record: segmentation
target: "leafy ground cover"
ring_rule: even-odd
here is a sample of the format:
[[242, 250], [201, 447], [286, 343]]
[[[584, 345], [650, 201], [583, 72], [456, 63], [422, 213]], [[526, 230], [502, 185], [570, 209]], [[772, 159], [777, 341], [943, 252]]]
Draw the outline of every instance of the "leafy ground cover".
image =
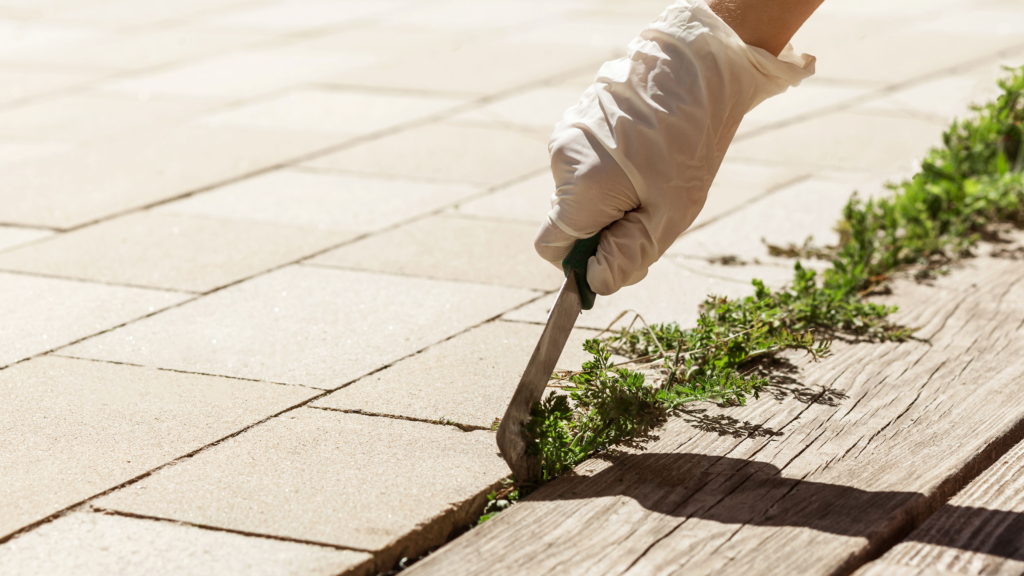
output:
[[[845, 207], [837, 227], [841, 240], [836, 246], [818, 247], [809, 244], [774, 249], [791, 256], [829, 260], [831, 264], [821, 275], [796, 263], [792, 283], [782, 290], [772, 290], [754, 279], [755, 295], [741, 299], [707, 297], [695, 328], [683, 329], [675, 323], [631, 326], [606, 338], [586, 341], [584, 348], [594, 357], [577, 372], [557, 376], [562, 390], [534, 406], [530, 424], [531, 451], [541, 458], [540, 484], [517, 483], [514, 479], [493, 495], [481, 522], [508, 507], [510, 503], [597, 453], [640, 442], [683, 405], [700, 400], [742, 406], [751, 395], [756, 399], [772, 373], [764, 360], [784, 350], [803, 350], [816, 359], [829, 356], [831, 340], [838, 335], [865, 340], [905, 340], [913, 330], [891, 324], [888, 318], [896, 309], [866, 301], [866, 297], [882, 289], [893, 275], [906, 274], [921, 278], [940, 272], [948, 264], [970, 255], [980, 239], [997, 237], [1006, 226], [1024, 226], [1024, 70], [1014, 68], [999, 84], [1002, 92], [995, 101], [975, 108], [972, 118], [954, 122], [944, 134], [942, 145], [931, 150], [915, 176], [891, 187], [891, 195], [864, 200], [855, 194]], [[613, 355], [626, 361], [612, 363]]]

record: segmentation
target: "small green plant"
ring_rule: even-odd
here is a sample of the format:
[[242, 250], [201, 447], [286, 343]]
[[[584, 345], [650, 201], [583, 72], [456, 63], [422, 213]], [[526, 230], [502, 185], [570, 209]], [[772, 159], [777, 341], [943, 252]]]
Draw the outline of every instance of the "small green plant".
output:
[[530, 450], [540, 457], [542, 483], [570, 469], [596, 452], [642, 437], [663, 421], [666, 411], [660, 391], [645, 384], [644, 374], [621, 367], [612, 367], [607, 344], [593, 338], [584, 342], [584, 349], [594, 357], [583, 364], [581, 371], [570, 376], [571, 385], [563, 389], [565, 394], [552, 394], [533, 407], [527, 431], [534, 440]]
[[518, 501], [520, 497], [520, 490], [511, 479], [503, 479], [501, 489], [493, 491], [487, 496], [488, 501], [480, 517], [477, 521], [477, 526], [492, 518]]
[[[980, 238], [999, 235], [1000, 226], [1024, 226], [1024, 69], [1020, 68], [998, 83], [1003, 92], [994, 102], [975, 108], [976, 117], [955, 122], [943, 136], [943, 145], [930, 151], [916, 176], [891, 187], [890, 197], [863, 199], [855, 194], [844, 208], [839, 224], [840, 242], [837, 246], [814, 247], [809, 240], [802, 246], [768, 247], [776, 255], [831, 260], [831, 266], [820, 275], [797, 262], [790, 286], [775, 291], [754, 279], [754, 295], [740, 299], [708, 297], [695, 327], [687, 330], [674, 323], [622, 329], [604, 340], [588, 340], [583, 348], [594, 357], [578, 372], [562, 376], [563, 389], [534, 406], [528, 428], [532, 442], [529, 449], [541, 459], [541, 483], [547, 482], [601, 451], [643, 442], [674, 410], [696, 401], [742, 406], [750, 395], [756, 398], [769, 379], [755, 370], [761, 361], [784, 350], [802, 350], [816, 359], [829, 356], [831, 339], [838, 334], [873, 341], [907, 340], [913, 331], [887, 321], [896, 308], [864, 301], [866, 296], [882, 288], [894, 274], [908, 272], [921, 279], [960, 258], [969, 256]], [[513, 484], [515, 498], [494, 496], [487, 519], [535, 487]], [[627, 360], [613, 365], [613, 354]]]

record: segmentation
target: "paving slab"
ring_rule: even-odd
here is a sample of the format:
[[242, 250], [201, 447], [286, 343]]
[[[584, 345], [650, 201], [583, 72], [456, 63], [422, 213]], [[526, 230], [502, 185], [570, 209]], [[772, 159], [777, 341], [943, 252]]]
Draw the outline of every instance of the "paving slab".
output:
[[[598, 68], [602, 62], [613, 58], [618, 54], [602, 48], [548, 44], [485, 41], [470, 43], [449, 51], [433, 51], [420, 54], [411, 54], [344, 72], [333, 79], [339, 84], [433, 92], [484, 95], [495, 94], [536, 82], [552, 79], [588, 67]], [[501, 14], [489, 23], [490, 27], [507, 21], [506, 14]], [[502, 11], [510, 9], [510, 4], [503, 4]]]
[[872, 89], [862, 86], [838, 85], [833, 83], [816, 82], [813, 76], [796, 87], [788, 89], [785, 93], [769, 98], [744, 116], [740, 127], [737, 132], [737, 139], [742, 140], [745, 134], [761, 130], [770, 125], [780, 125], [786, 122], [792, 122], [800, 118], [818, 115], [827, 110], [846, 105], [871, 93]]
[[301, 83], [319, 80], [368, 63], [372, 60], [371, 56], [352, 54], [329, 55], [320, 52], [306, 51], [286, 46], [230, 53], [144, 74], [104, 84], [108, 89], [131, 93], [168, 94], [203, 96], [249, 97]]
[[547, 138], [522, 132], [436, 124], [409, 130], [362, 144], [306, 162], [306, 166], [366, 174], [493, 185], [503, 183], [549, 166], [550, 162], [546, 146]]
[[787, 185], [804, 180], [810, 175], [802, 172], [799, 168], [733, 161], [728, 158], [722, 164], [709, 190], [703, 207], [688, 230], [693, 230], [738, 210], [751, 203]]
[[10, 165], [51, 155], [68, 150], [73, 146], [69, 143], [56, 141], [34, 141], [15, 138], [0, 142], [0, 166]]
[[422, 219], [332, 250], [308, 260], [311, 264], [489, 284], [549, 290], [558, 289], [565, 276], [553, 266], [538, 257], [533, 247], [537, 227], [532, 224], [441, 215]]
[[95, 78], [97, 74], [86, 72], [41, 70], [9, 65], [0, 65], [0, 97], [0, 105], [19, 101], [38, 96], [73, 86], [83, 84]]
[[259, 41], [263, 36], [238, 30], [191, 25], [160, 29], [118, 31], [73, 42], [66, 46], [40, 48], [21, 55], [19, 59], [26, 62], [100, 68], [115, 71], [139, 70], [152, 67], [162, 66], [185, 60], [199, 58], [239, 48]]
[[215, 105], [217, 101], [206, 98], [152, 98], [126, 97], [91, 91], [83, 94], [54, 99], [42, 100], [36, 103], [0, 112], [0, 135], [71, 142], [79, 142], [102, 139], [118, 133], [172, 122], [198, 110]]
[[446, 122], [451, 124], [474, 125], [541, 132], [546, 135], [550, 134], [554, 126], [561, 118], [566, 109], [574, 105], [579, 101], [582, 91], [574, 86], [554, 86], [541, 88], [514, 95], [477, 109], [454, 116]]
[[398, 0], [378, 0], [372, 3], [356, 2], [334, 2], [322, 0], [296, 2], [278, 2], [261, 5], [257, 4], [237, 8], [205, 20], [214, 25], [247, 29], [268, 30], [283, 32], [296, 32], [333, 27], [391, 13], [401, 8], [405, 2]]
[[842, 209], [854, 191], [849, 184], [811, 178], [786, 187], [758, 200], [727, 216], [683, 235], [669, 248], [668, 253], [700, 258], [719, 258], [725, 256], [734, 256], [746, 262], [760, 261], [765, 263], [774, 261], [762, 239], [774, 245], [785, 246], [791, 244], [802, 245], [809, 236], [815, 245], [825, 246], [837, 244], [839, 237], [833, 228], [842, 216]]
[[87, 282], [40, 277], [0, 272], [0, 315], [4, 320], [4, 329], [0, 333], [0, 367], [67, 344], [184, 301], [193, 296], [186, 294], [138, 288], [111, 286]]
[[383, 275], [307, 266], [291, 266], [230, 287], [185, 305], [99, 336], [63, 350], [62, 354], [195, 372], [240, 377], [332, 389], [484, 321], [537, 296], [529, 290]]
[[944, 128], [932, 122], [914, 118], [883, 117], [861, 114], [851, 111], [825, 115], [735, 142], [729, 152], [733, 159], [780, 165], [798, 166], [803, 168], [861, 170], [885, 176], [918, 164], [930, 147], [940, 144]]
[[479, 216], [495, 219], [520, 220], [538, 225], [544, 222], [551, 207], [551, 200], [555, 190], [554, 180], [549, 170], [542, 170], [540, 174], [498, 189], [488, 194], [453, 207], [450, 211], [454, 213]]
[[451, 1], [426, 3], [413, 3], [401, 11], [389, 15], [389, 20], [405, 24], [451, 31], [471, 30], [483, 28], [493, 33], [505, 32], [539, 24], [561, 16], [577, 6], [570, 2], [546, 1], [501, 1], [479, 2], [471, 0], [455, 0]]
[[114, 575], [121, 576], [147, 576], [155, 574], [188, 574], [196, 576], [259, 575], [332, 576], [357, 570], [369, 562], [370, 554], [199, 528], [179, 523], [135, 518], [103, 513], [74, 512], [42, 526], [0, 546], [0, 572], [12, 576]]
[[0, 254], [0, 270], [97, 281], [106, 283], [203, 293], [300, 259], [354, 237], [355, 232], [214, 219], [178, 214], [145, 211], [131, 214], [58, 235], [44, 241]]
[[859, 26], [864, 32], [853, 37], [840, 29], [857, 29], [848, 17], [831, 18], [827, 11], [810, 18], [793, 40], [793, 44], [801, 50], [815, 55], [818, 59], [816, 77], [823, 80], [830, 79], [852, 80], [889, 84], [921, 77], [996, 54], [1001, 51], [1024, 43], [1024, 36], [1016, 29], [1017, 34], [1001, 35], [991, 33], [995, 19], [986, 22], [987, 30], [964, 30], [961, 25], [967, 11], [949, 10], [944, 14], [936, 14], [940, 11], [932, 7], [931, 13], [898, 21], [893, 19], [889, 8], [878, 10], [871, 22]]
[[364, 91], [348, 91], [340, 89], [297, 89], [278, 97], [239, 107], [205, 118], [203, 122], [215, 125], [232, 125], [294, 130], [319, 131], [343, 134], [361, 135], [387, 129], [461, 105], [466, 100], [446, 97], [375, 93]]
[[242, 220], [361, 232], [376, 231], [443, 208], [461, 199], [480, 194], [481, 187], [455, 183], [436, 183], [295, 169], [282, 169], [260, 175], [160, 206], [154, 211], [212, 217], [223, 220]]
[[[488, 323], [433, 346], [421, 353], [398, 362], [386, 369], [359, 380], [315, 402], [312, 406], [372, 414], [380, 414], [432, 421], [449, 422], [481, 428], [488, 428], [503, 415], [543, 330], [539, 325], [514, 322], [495, 321]], [[556, 366], [557, 370], [579, 370], [583, 362], [592, 358], [581, 349], [585, 339], [595, 337], [597, 331], [577, 329], [571, 335]]]
[[[372, 54], [383, 61], [393, 61], [413, 53], [454, 50], [474, 40], [487, 37], [492, 32], [489, 28], [458, 31], [396, 23], [390, 19], [363, 20], [358, 26], [345, 27], [335, 32], [319, 34], [299, 41], [296, 45], [307, 50], [320, 51], [332, 54], [354, 52], [366, 52], [370, 46]], [[380, 38], [387, 38], [388, 42], [380, 42]], [[345, 80], [341, 79], [339, 83], [344, 86]]]
[[54, 10], [52, 6], [45, 14], [56, 13], [60, 18], [68, 21], [102, 25], [118, 28], [133, 26], [143, 26], [158, 27], [163, 24], [172, 24], [184, 20], [217, 13], [235, 6], [244, 6], [252, 3], [248, 0], [177, 0], [171, 3], [163, 2], [140, 2], [136, 0], [114, 0], [83, 3], [79, 1], [69, 2], [59, 10]]
[[312, 389], [164, 371], [141, 367], [45, 356], [0, 370], [0, 382], [6, 405], [0, 420], [0, 437], [5, 448], [0, 456], [4, 485], [0, 498], [0, 538], [56, 512], [109, 489], [315, 395]]
[[86, 26], [71, 24], [40, 21], [25, 21], [0, 19], [0, 58], [9, 60], [41, 48], [54, 47], [65, 47], [79, 40], [98, 37], [103, 35], [102, 31]]
[[[682, 326], [688, 328], [696, 325], [700, 306], [709, 295], [726, 296], [732, 298], [744, 297], [755, 293], [749, 279], [759, 278], [771, 287], [781, 287], [792, 279], [792, 270], [781, 266], [728, 266], [705, 264], [668, 255], [649, 269], [649, 275], [640, 284], [625, 287], [611, 296], [597, 298], [594, 309], [583, 312], [575, 326], [603, 330], [619, 317], [614, 326], [618, 328], [627, 326], [638, 312], [648, 324], [677, 322]], [[503, 319], [544, 324], [556, 296], [552, 294], [503, 315]]]
[[378, 570], [401, 557], [401, 552], [444, 542], [449, 531], [468, 521], [473, 500], [479, 501], [509, 471], [497, 451], [492, 431], [464, 432], [454, 427], [302, 407], [263, 424], [96, 501], [99, 507], [235, 530], [359, 548], [376, 552]]
[[[992, 101], [1000, 93], [996, 80], [1005, 77], [1006, 72], [998, 66], [986, 65], [965, 73], [948, 76], [920, 84], [898, 91], [887, 97], [868, 102], [858, 107], [858, 111], [923, 118], [937, 122], [946, 127], [956, 118], [974, 116], [969, 106]], [[1006, 62], [1018, 66], [1024, 65], [1024, 56], [1015, 62]]]
[[325, 134], [234, 128], [186, 126], [133, 133], [111, 140], [80, 147], [64, 153], [0, 168], [0, 180], [6, 184], [0, 191], [0, 223], [69, 228], [165, 200], [233, 179], [329, 145], [335, 139]]
[[54, 233], [48, 230], [31, 228], [24, 228], [0, 225], [0, 251], [4, 251], [20, 245], [39, 240], [46, 237], [50, 236]]
[[556, 45], [567, 44], [575, 46], [588, 46], [609, 51], [609, 60], [627, 55], [627, 45], [670, 4], [664, 2], [652, 3], [649, 10], [639, 9], [634, 11], [629, 8], [636, 8], [637, 2], [622, 3], [618, 7], [627, 9], [623, 11], [611, 11], [603, 9], [596, 1], [574, 5], [572, 10], [511, 31], [506, 38], [509, 42], [551, 44]]
[[457, 201], [480, 193], [481, 187], [455, 183], [435, 183], [294, 169], [281, 169], [243, 180], [158, 207], [155, 211], [212, 217], [223, 220], [242, 220], [361, 232], [376, 231], [440, 209]]

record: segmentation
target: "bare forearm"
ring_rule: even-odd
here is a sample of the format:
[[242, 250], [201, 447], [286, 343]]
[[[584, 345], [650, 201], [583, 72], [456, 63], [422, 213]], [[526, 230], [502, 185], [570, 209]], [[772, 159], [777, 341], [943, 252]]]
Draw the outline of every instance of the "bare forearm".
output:
[[761, 48], [776, 56], [783, 50], [793, 36], [802, 25], [821, 4], [824, 0], [708, 0], [709, 7], [737, 33], [743, 41], [749, 45]]

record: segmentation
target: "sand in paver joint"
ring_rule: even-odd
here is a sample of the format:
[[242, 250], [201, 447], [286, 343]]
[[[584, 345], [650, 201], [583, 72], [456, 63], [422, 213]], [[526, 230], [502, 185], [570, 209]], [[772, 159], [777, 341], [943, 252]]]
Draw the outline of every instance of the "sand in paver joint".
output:
[[[99, 2], [65, 0], [4, 7], [0, 56], [0, 312], [0, 386], [9, 400], [0, 415], [0, 476], [0, 573], [15, 574], [202, 572], [297, 574], [369, 573], [440, 544], [478, 513], [489, 490], [508, 474], [488, 427], [506, 405], [559, 282], [558, 272], [533, 254], [532, 233], [545, 216], [552, 187], [546, 147], [551, 125], [587, 85], [601, 62], [620, 56], [629, 40], [664, 8], [665, 0], [303, 2]], [[968, 103], [991, 96], [1000, 64], [1022, 62], [1024, 37], [1020, 9], [1010, 5], [856, 3], [828, 0], [794, 40], [797, 49], [819, 56], [816, 77], [754, 111], [744, 122], [701, 216], [641, 284], [604, 299], [581, 322], [563, 369], [583, 362], [576, 341], [595, 334], [628, 308], [653, 321], [693, 322], [705, 294], [749, 295], [753, 276], [779, 286], [790, 278], [792, 262], [769, 256], [763, 242], [831, 241], [838, 210], [851, 192], [877, 193], [886, 179], [906, 174]], [[736, 256], [748, 266], [724, 266], [720, 256]]]

